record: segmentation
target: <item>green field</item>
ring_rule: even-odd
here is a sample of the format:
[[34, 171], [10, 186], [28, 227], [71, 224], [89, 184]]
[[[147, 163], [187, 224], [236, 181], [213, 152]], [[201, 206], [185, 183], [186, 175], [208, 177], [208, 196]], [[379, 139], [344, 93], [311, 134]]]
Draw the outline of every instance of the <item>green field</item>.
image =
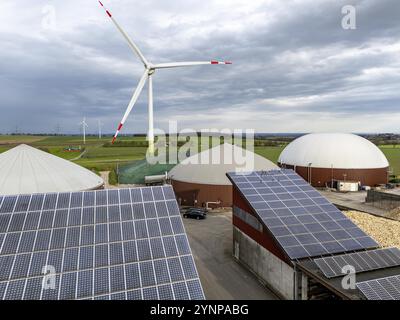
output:
[[390, 164], [390, 168], [392, 172], [392, 175], [399, 176], [400, 176], [400, 146], [384, 145], [386, 146], [380, 146], [380, 148], [383, 152], [387, 158]]
[[[84, 147], [81, 137], [77, 136], [0, 136], [0, 153], [8, 150], [22, 143], [28, 144], [32, 146], [49, 152], [57, 156], [74, 162], [93, 171], [110, 171], [115, 170], [117, 166], [121, 169], [121, 172], [125, 172], [134, 178], [135, 182], [140, 180], [140, 175], [153, 174], [159, 174], [164, 172], [166, 168], [170, 169], [170, 166], [161, 166], [152, 168], [148, 166], [143, 166], [143, 161], [145, 158], [147, 148], [142, 146], [134, 147], [106, 147], [104, 145], [110, 142], [110, 137], [99, 139], [96, 137], [88, 137]], [[390, 163], [392, 174], [398, 176], [400, 175], [400, 146], [385, 145], [380, 147], [388, 159]], [[276, 163], [281, 152], [285, 146], [258, 146], [254, 148], [256, 153]], [[145, 141], [145, 137], [120, 137], [118, 141]], [[69, 147], [80, 147], [85, 151], [81, 152], [70, 152], [64, 151], [64, 148]], [[124, 182], [128, 183], [127, 179], [120, 179]]]
[[14, 144], [25, 143], [27, 144], [35, 142], [40, 140], [44, 138], [40, 136], [35, 136], [19, 135], [21, 136], [0, 135], [0, 143], [1, 145], [6, 144]]
[[266, 158], [275, 163], [277, 163], [280, 153], [283, 151], [284, 147], [254, 147], [254, 149], [255, 153], [265, 158]]
[[[86, 145], [83, 145], [82, 138], [78, 136], [0, 136], [0, 153], [8, 150], [19, 144], [24, 143], [48, 152], [59, 157], [70, 160], [89, 169], [97, 171], [109, 171], [115, 168], [117, 164], [121, 164], [145, 158], [146, 148], [142, 147], [134, 148], [121, 148], [115, 147], [111, 148], [103, 147], [104, 144], [109, 143], [111, 139], [108, 137], [100, 139], [96, 137], [87, 137], [86, 141]], [[63, 149], [67, 147], [81, 147], [84, 152], [68, 152]], [[135, 140], [144, 141], [145, 137], [130, 137], [129, 139], [121, 136], [120, 141], [128, 140], [130, 141]]]

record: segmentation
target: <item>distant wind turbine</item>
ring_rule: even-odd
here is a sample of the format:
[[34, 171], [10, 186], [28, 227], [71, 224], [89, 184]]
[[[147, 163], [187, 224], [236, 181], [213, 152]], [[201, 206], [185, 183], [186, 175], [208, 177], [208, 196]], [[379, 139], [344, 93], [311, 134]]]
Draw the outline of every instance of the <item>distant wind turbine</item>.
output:
[[102, 139], [102, 128], [103, 124], [99, 118], [98, 123], [98, 135], [99, 139]]
[[153, 86], [152, 77], [156, 70], [161, 69], [204, 65], [232, 64], [231, 62], [207, 61], [181, 62], [154, 64], [151, 63], [146, 59], [137, 46], [130, 38], [127, 34], [116, 21], [108, 9], [106, 9], [101, 1], [99, 1], [100, 5], [104, 8], [107, 14], [128, 43], [133, 52], [137, 55], [144, 65], [145, 70], [133, 95], [129, 103], [125, 113], [121, 121], [113, 138], [112, 143], [114, 143], [118, 135], [130, 113], [147, 81], [148, 79], [148, 130], [149, 152], [154, 154], [154, 131], [153, 108]]
[[56, 135], [60, 135], [61, 129], [61, 127], [59, 123], [58, 122], [55, 128], [55, 133]]
[[88, 126], [86, 122], [86, 118], [84, 117], [82, 122], [81, 122], [78, 124], [82, 126], [83, 136], [83, 143], [85, 146], [86, 142], [86, 129]]

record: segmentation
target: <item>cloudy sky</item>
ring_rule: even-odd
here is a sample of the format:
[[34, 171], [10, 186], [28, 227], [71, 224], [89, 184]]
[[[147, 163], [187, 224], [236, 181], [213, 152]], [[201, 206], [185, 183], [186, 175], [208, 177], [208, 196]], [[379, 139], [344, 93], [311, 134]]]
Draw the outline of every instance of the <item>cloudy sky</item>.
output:
[[[154, 78], [156, 127], [167, 129], [169, 120], [178, 121], [180, 128], [209, 128], [254, 129], [259, 132], [316, 132], [320, 131], [367, 132], [400, 132], [400, 0], [252, 0], [145, 0], [102, 0], [114, 16], [136, 42], [148, 60], [154, 63], [173, 61], [221, 59], [234, 61], [232, 66], [207, 66], [158, 71]], [[143, 71], [143, 66], [132, 52], [96, 0], [1, 0], [0, 44], [0, 132], [14, 132], [17, 125], [20, 132], [55, 132], [58, 126], [65, 132], [79, 132], [78, 124], [85, 115], [91, 132], [96, 131], [98, 118], [104, 123], [104, 131], [112, 133], [119, 122]], [[145, 132], [147, 127], [147, 94], [145, 90], [126, 124], [124, 132]], [[355, 5], [357, 16], [357, 30], [342, 29], [343, 5]]]

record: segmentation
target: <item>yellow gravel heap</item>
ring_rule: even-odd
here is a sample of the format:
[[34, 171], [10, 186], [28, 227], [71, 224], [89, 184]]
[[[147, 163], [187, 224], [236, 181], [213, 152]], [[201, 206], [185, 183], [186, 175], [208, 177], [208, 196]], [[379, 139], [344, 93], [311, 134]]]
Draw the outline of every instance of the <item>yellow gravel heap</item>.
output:
[[381, 246], [386, 247], [400, 247], [400, 222], [374, 216], [366, 213], [355, 211], [348, 211], [343, 213], [349, 218], [356, 224], [364, 231], [376, 240]]
[[389, 217], [391, 217], [393, 219], [400, 221], [400, 207], [398, 208], [397, 208], [393, 210], [389, 213]]

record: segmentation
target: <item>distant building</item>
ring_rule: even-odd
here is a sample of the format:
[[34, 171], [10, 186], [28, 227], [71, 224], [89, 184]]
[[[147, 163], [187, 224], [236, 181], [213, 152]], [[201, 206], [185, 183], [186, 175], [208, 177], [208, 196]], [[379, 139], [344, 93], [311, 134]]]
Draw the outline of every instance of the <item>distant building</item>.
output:
[[0, 154], [0, 195], [12, 195], [38, 193], [69, 192], [92, 190], [102, 188], [104, 184], [103, 179], [92, 172], [76, 164], [35, 148], [22, 144], [12, 149]]
[[274, 163], [258, 155], [234, 145], [225, 143], [190, 157], [184, 160], [170, 171], [168, 176], [171, 181], [179, 203], [182, 205], [195, 206], [206, 206], [208, 202], [211, 207], [227, 207], [232, 205], [232, 184], [226, 176], [226, 172], [234, 172], [239, 169], [245, 169], [246, 164], [251, 167], [246, 171], [259, 170], [269, 170], [277, 167]]
[[279, 158], [278, 162], [279, 166], [286, 168], [293, 169], [307, 181], [316, 187], [334, 186], [336, 181], [350, 181], [359, 182], [364, 186], [373, 186], [387, 183], [389, 164], [385, 156], [379, 148], [365, 138], [352, 134], [346, 134], [321, 133], [317, 134], [309, 134], [301, 137], [293, 141], [284, 149]]

